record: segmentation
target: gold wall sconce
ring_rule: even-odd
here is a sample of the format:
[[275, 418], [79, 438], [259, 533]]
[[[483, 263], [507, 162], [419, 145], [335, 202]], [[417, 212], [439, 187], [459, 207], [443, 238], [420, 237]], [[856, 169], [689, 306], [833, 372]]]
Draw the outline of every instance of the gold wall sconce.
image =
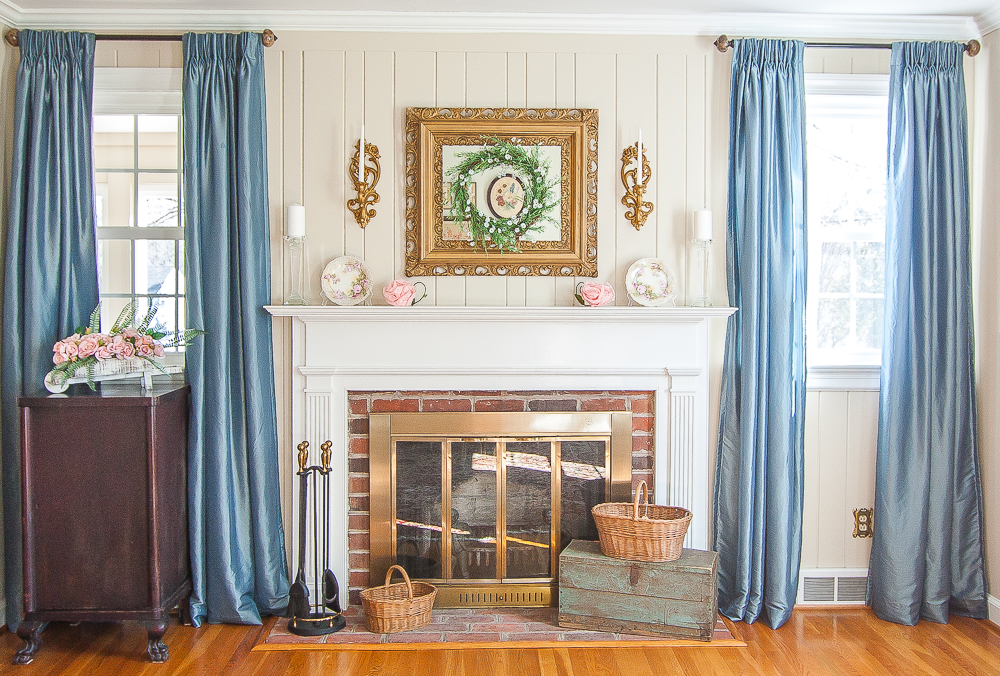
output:
[[380, 175], [379, 152], [377, 146], [371, 143], [366, 143], [362, 126], [362, 136], [358, 144], [358, 149], [355, 153], [349, 165], [349, 173], [358, 197], [348, 201], [347, 206], [354, 215], [357, 222], [363, 229], [376, 214], [376, 210], [370, 206], [379, 202], [380, 198], [376, 188]]
[[622, 204], [626, 206], [625, 218], [638, 230], [643, 226], [647, 218], [653, 209], [653, 203], [643, 201], [643, 196], [651, 176], [650, 166], [645, 156], [645, 150], [642, 144], [642, 136], [640, 128], [638, 142], [625, 148], [622, 155], [621, 179], [625, 190], [625, 194], [622, 199]]

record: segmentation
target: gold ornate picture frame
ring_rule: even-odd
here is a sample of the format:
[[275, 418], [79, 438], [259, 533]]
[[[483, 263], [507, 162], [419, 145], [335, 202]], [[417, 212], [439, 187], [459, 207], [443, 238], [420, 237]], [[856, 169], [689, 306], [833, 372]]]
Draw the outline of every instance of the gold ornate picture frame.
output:
[[[492, 275], [503, 276], [597, 276], [597, 160], [598, 110], [592, 109], [438, 108], [409, 107], [405, 112], [406, 276]], [[451, 199], [448, 189], [455, 177], [448, 172], [470, 152], [493, 143], [492, 139], [517, 145], [543, 158], [560, 197], [545, 226], [517, 240], [518, 251], [500, 251], [493, 246], [470, 243], [467, 224], [455, 221], [450, 209]], [[497, 177], [482, 175], [467, 180], [469, 205], [485, 212]], [[507, 169], [498, 165], [494, 173], [511, 176]]]

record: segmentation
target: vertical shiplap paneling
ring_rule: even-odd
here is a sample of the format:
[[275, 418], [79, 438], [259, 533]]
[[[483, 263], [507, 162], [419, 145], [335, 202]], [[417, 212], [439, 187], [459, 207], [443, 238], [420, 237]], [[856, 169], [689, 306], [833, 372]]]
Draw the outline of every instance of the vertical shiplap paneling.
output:
[[[615, 228], [617, 210], [615, 180], [619, 175], [620, 163], [620, 153], [616, 143], [617, 114], [616, 107], [616, 54], [577, 54], [577, 105], [582, 108], [598, 109], [599, 121], [598, 146], [598, 167], [614, 167], [614, 171], [601, 173], [598, 182], [598, 277], [597, 282], [615, 282], [616, 245]], [[621, 287], [616, 285], [616, 293], [620, 295], [624, 293]]]
[[[526, 71], [526, 107], [556, 107], [556, 55], [552, 53], [528, 53]], [[525, 281], [525, 304], [529, 306], [556, 306], [556, 285], [554, 279], [543, 277], [527, 277]]]
[[[466, 105], [466, 54], [458, 52], [437, 52], [437, 107], [462, 107]], [[436, 296], [438, 305], [460, 306], [466, 304], [466, 282], [465, 277], [440, 277], [436, 279]]]
[[344, 253], [362, 258], [365, 254], [365, 231], [357, 225], [352, 213], [347, 211], [346, 200], [356, 195], [348, 169], [350, 160], [358, 150], [361, 128], [366, 116], [365, 103], [365, 86], [366, 52], [352, 50], [345, 52], [343, 121], [344, 137], [344, 156], [340, 174], [345, 200], [340, 207], [344, 212]]
[[[658, 200], [655, 182], [659, 169], [657, 158], [657, 90], [649, 84], [658, 81], [655, 54], [620, 54], [617, 63], [618, 149], [637, 142], [639, 128], [643, 130], [643, 149], [653, 177], [648, 184], [646, 198], [656, 204]], [[616, 289], [625, 289], [624, 276], [631, 263], [640, 258], [656, 256], [657, 248], [657, 231], [661, 216], [655, 209], [639, 232], [625, 219], [623, 210], [618, 213], [616, 224], [618, 268], [614, 282]], [[616, 195], [616, 205], [624, 195], [624, 189], [619, 180]], [[627, 294], [621, 293], [616, 304], [625, 305], [629, 302]]]
[[[303, 146], [303, 161], [308, 170], [303, 173], [302, 204], [306, 205], [307, 223], [306, 257], [305, 270], [318, 272], [306, 275], [304, 297], [310, 302], [321, 297], [320, 274], [327, 262], [344, 254], [344, 232], [347, 219], [353, 220], [346, 208], [344, 180], [348, 160], [345, 156], [346, 141], [343, 116], [345, 91], [345, 53], [341, 51], [305, 51], [303, 62], [303, 138], [307, 140]], [[285, 205], [298, 201], [299, 196], [286, 193]]]
[[888, 72], [889, 62], [889, 57], [892, 50], [863, 50], [851, 56], [851, 74], [875, 74]]
[[[522, 52], [507, 53], [507, 107], [522, 108], [526, 107], [526, 54]], [[506, 302], [508, 306], [525, 306], [525, 276], [508, 276], [506, 280]]]
[[[394, 102], [394, 53], [387, 51], [366, 51], [364, 75], [365, 117], [366, 141], [378, 146], [383, 174], [378, 184], [380, 202], [374, 205], [376, 214], [365, 228], [364, 257], [374, 276], [373, 303], [385, 304], [381, 289], [392, 280], [395, 260], [394, 248], [397, 244], [395, 228], [395, 211], [400, 206], [395, 194], [395, 183], [387, 173], [397, 152], [396, 147], [397, 139], [393, 120]], [[351, 214], [352, 227], [358, 227]]]
[[832, 74], [848, 74], [852, 72], [852, 59], [854, 55], [850, 50], [832, 49], [823, 49], [823, 73]]
[[[664, 237], [669, 238], [671, 253], [661, 251], [660, 256], [675, 268], [679, 283], [690, 278], [690, 269], [700, 269], [701, 261], [696, 264], [693, 258], [695, 254], [690, 245], [694, 210], [710, 206], [707, 182], [707, 152], [708, 114], [706, 99], [708, 69], [705, 55], [693, 55], [687, 59], [687, 113], [686, 117], [687, 141], [686, 203], [681, 213], [677, 214], [672, 225], [665, 233], [661, 224], [660, 232], [661, 242]], [[702, 280], [699, 272], [698, 279], [689, 281], [679, 292], [680, 302], [687, 304], [702, 293]], [[694, 288], [688, 287], [693, 282]]]
[[[490, 53], [470, 52], [467, 56], [466, 100], [469, 107], [504, 107], [507, 102], [507, 54], [494, 52]], [[471, 273], [466, 280], [466, 305], [475, 306], [502, 306], [506, 304], [507, 283], [505, 278], [500, 276], [477, 276]], [[480, 210], [485, 210], [486, 186], [482, 186], [479, 190]]]
[[[687, 229], [690, 191], [702, 189], [703, 181], [698, 180], [697, 171], [703, 164], [703, 158], [693, 156], [701, 155], [704, 136], [704, 123], [691, 125], [689, 109], [692, 105], [700, 109], [703, 105], [703, 100], [691, 102], [691, 98], [704, 88], [703, 73], [699, 82], [689, 83], [694, 77], [688, 62], [696, 57], [683, 54], [662, 54], [657, 56], [657, 88], [661, 94], [657, 110], [657, 133], [659, 162], [653, 167], [653, 180], [657, 186], [658, 200], [654, 202], [654, 211], [646, 223], [656, 225], [658, 233], [656, 255], [673, 268], [677, 277], [678, 304], [684, 304], [684, 292], [688, 285], [683, 256], [688, 238]], [[630, 227], [622, 217], [622, 227]]]
[[818, 453], [820, 420], [821, 414], [819, 392], [809, 391], [806, 398], [806, 414], [804, 444], [804, 489], [802, 526], [803, 534], [801, 564], [802, 568], [818, 568], [819, 514], [819, 488], [820, 478]]
[[[282, 151], [281, 200], [272, 206], [280, 209], [275, 225], [281, 224], [278, 228], [272, 227], [272, 236], [284, 235], [284, 227], [285, 205], [303, 201], [303, 65], [304, 53], [300, 50], [286, 50], [283, 54], [282, 72], [282, 134], [285, 142]], [[282, 276], [282, 284], [287, 295], [289, 286], [288, 272], [289, 267], [286, 260]], [[304, 275], [304, 286], [307, 295], [309, 291], [309, 275]], [[287, 247], [281, 247], [282, 253], [287, 257]]]
[[[571, 108], [576, 107], [576, 54], [563, 52], [556, 55], [556, 106], [560, 108]], [[555, 306], [570, 306], [575, 304], [574, 289], [577, 281], [590, 281], [590, 278], [583, 278], [563, 277], [555, 277]]]
[[844, 431], [848, 413], [848, 392], [820, 392], [819, 442], [818, 447], [820, 473], [819, 496], [819, 532], [823, 534], [819, 541], [818, 556], [821, 567], [844, 568], [846, 543], [845, 538], [849, 537], [844, 516], [847, 510], [846, 492], [847, 440]]
[[[435, 97], [436, 81], [436, 54], [432, 52], [396, 52], [394, 85], [395, 97], [394, 113], [395, 137], [405, 144], [405, 111], [407, 107], [434, 107], [436, 103]], [[406, 218], [405, 211], [405, 157], [402, 147], [393, 160], [397, 201], [395, 263], [393, 277], [402, 277], [405, 266]], [[410, 278], [411, 284], [421, 280], [426, 287], [427, 297], [422, 301], [421, 305], [436, 305], [437, 301], [435, 279], [431, 277]], [[390, 158], [383, 156], [383, 167], [390, 165]]]
[[845, 496], [846, 506], [844, 518], [848, 526], [845, 535], [846, 550], [845, 566], [851, 568], [867, 568], [871, 549], [871, 539], [853, 539], [853, 510], [857, 508], [873, 507], [879, 400], [879, 392], [849, 392], [846, 424], [847, 456]]

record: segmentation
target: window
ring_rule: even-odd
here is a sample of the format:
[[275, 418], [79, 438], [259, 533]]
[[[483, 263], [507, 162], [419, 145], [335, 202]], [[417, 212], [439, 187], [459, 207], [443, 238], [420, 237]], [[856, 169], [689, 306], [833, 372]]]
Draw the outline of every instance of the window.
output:
[[879, 365], [881, 356], [884, 285], [884, 252], [886, 199], [888, 102], [888, 76], [833, 75], [806, 75], [807, 175], [807, 237], [808, 243], [807, 356], [810, 366], [852, 366]]
[[103, 328], [107, 330], [130, 300], [135, 300], [138, 315], [143, 316], [151, 305], [157, 308], [154, 327], [166, 334], [184, 330], [184, 294], [183, 225], [179, 95], [165, 100], [162, 88], [149, 97], [150, 82], [163, 84], [167, 73], [149, 73], [174, 69], [119, 69], [109, 68], [95, 74], [95, 111], [93, 131], [95, 204], [98, 245], [98, 269]]

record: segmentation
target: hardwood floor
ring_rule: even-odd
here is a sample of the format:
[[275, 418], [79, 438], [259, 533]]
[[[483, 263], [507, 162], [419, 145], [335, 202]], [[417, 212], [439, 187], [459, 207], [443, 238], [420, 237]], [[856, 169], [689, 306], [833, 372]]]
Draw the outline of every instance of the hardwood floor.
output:
[[197, 629], [172, 625], [164, 639], [171, 651], [170, 661], [158, 666], [145, 661], [146, 633], [135, 623], [72, 626], [55, 622], [44, 632], [42, 648], [31, 665], [12, 667], [9, 660], [22, 641], [8, 632], [0, 634], [0, 674], [18, 676], [86, 674], [90, 676], [134, 675], [163, 676], [182, 674], [241, 676], [336, 674], [350, 676], [615, 676], [709, 674], [713, 676], [779, 674], [904, 676], [929, 674], [986, 676], [1000, 674], [1000, 629], [988, 622], [955, 617], [948, 626], [924, 622], [915, 627], [904, 627], [877, 620], [867, 609], [796, 610], [788, 624], [775, 632], [762, 625], [735, 625], [748, 647], [642, 648], [548, 648], [531, 650], [334, 652], [330, 651], [252, 651], [267, 628], [211, 624]]

